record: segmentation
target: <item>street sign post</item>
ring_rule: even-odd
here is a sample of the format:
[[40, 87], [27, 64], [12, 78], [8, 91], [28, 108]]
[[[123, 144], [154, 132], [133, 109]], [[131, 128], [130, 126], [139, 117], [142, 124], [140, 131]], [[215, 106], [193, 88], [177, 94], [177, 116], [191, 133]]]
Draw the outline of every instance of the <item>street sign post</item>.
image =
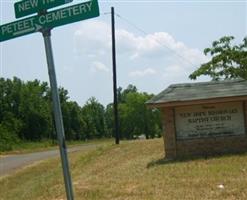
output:
[[[57, 134], [59, 145], [61, 159], [62, 163], [66, 194], [68, 200], [73, 200], [73, 189], [69, 167], [69, 163], [68, 161], [63, 123], [59, 94], [57, 84], [54, 61], [53, 57], [51, 39], [51, 30], [52, 28], [79, 21], [99, 16], [99, 8], [97, 0], [93, 0], [79, 4], [49, 12], [43, 13], [39, 11], [46, 11], [46, 9], [57, 5], [54, 1], [58, 2], [57, 0], [23, 0], [21, 5], [23, 6], [23, 11], [19, 12], [20, 8], [17, 12], [18, 16], [28, 15], [24, 12], [29, 12], [29, 14], [34, 7], [34, 3], [45, 2], [49, 2], [36, 7], [35, 9], [40, 13], [38, 15], [30, 17], [10, 23], [0, 26], [0, 42], [29, 34], [36, 32], [42, 32], [44, 40], [47, 61], [49, 77], [50, 81], [52, 97], [53, 109]], [[60, 2], [66, 2], [66, 0], [61, 0]], [[43, 7], [43, 5], [49, 5], [48, 7]]]
[[53, 109], [55, 121], [55, 125], [57, 133], [58, 142], [59, 142], [60, 155], [62, 163], [64, 180], [65, 184], [67, 198], [68, 200], [72, 200], [74, 199], [73, 192], [73, 188], [71, 178], [67, 153], [67, 149], [65, 141], [65, 137], [64, 130], [63, 121], [61, 109], [60, 100], [57, 84], [55, 69], [55, 66], [53, 56], [51, 40], [51, 30], [47, 30], [43, 32], [43, 35], [45, 47], [47, 61], [50, 83], [52, 94]]
[[25, 35], [40, 31], [43, 29], [49, 29], [71, 23], [91, 18], [99, 16], [99, 9], [97, 0], [90, 1], [75, 5], [55, 10], [47, 13], [43, 15], [39, 15], [33, 16], [0, 26], [0, 42], [4, 41]]
[[74, 0], [24, 0], [14, 3], [15, 13], [16, 18], [24, 17], [25, 16], [36, 13], [42, 10], [47, 10], [47, 9], [62, 5], [68, 3], [72, 2]]

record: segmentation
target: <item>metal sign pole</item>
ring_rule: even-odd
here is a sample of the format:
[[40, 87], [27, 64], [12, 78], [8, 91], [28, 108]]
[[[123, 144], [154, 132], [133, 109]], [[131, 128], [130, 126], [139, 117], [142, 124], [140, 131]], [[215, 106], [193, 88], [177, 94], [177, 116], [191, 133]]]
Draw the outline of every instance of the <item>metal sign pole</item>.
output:
[[51, 41], [51, 31], [49, 30], [44, 30], [42, 31], [45, 45], [46, 55], [48, 68], [51, 90], [53, 105], [53, 109], [55, 120], [55, 124], [57, 133], [57, 137], [59, 142], [60, 154], [61, 158], [65, 185], [66, 190], [67, 200], [72, 200], [74, 199], [73, 195], [73, 191], [71, 177], [69, 169], [69, 165], [68, 160], [66, 147], [64, 130], [63, 123], [60, 101], [57, 85], [55, 70], [53, 57]]

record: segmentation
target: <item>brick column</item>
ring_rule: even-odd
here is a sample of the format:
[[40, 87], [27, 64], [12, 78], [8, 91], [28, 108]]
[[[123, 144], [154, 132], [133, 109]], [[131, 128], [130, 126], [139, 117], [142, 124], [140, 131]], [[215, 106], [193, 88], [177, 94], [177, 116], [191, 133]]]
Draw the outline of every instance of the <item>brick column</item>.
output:
[[168, 159], [177, 157], [176, 156], [176, 142], [175, 129], [174, 112], [173, 108], [169, 107], [162, 109], [162, 115], [163, 133], [164, 142], [165, 154], [165, 158], [169, 158]]
[[[244, 101], [244, 112], [245, 126], [245, 133], [247, 130], [247, 101]], [[246, 132], [245, 134], [247, 134]]]

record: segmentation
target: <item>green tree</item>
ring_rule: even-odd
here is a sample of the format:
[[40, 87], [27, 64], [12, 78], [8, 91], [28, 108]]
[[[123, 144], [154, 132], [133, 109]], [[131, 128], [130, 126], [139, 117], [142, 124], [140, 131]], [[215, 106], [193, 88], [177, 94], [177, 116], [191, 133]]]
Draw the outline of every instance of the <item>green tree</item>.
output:
[[117, 90], [118, 102], [119, 103], [126, 103], [126, 99], [128, 94], [131, 93], [136, 93], [138, 91], [136, 87], [137, 86], [135, 86], [131, 84], [130, 83], [124, 91], [120, 86]]
[[66, 102], [64, 102], [62, 106], [63, 110], [63, 117], [64, 125], [65, 129], [66, 139], [71, 140], [83, 140], [87, 137], [84, 135], [85, 123], [81, 114], [81, 109], [79, 105], [76, 102], [70, 101]]
[[3, 151], [7, 151], [12, 150], [13, 145], [18, 142], [18, 138], [13, 131], [7, 128], [7, 127], [2, 124], [0, 124], [0, 152]]
[[107, 105], [105, 111], [105, 115], [106, 131], [106, 137], [109, 138], [113, 137], [115, 136], [114, 131], [114, 119], [113, 115], [114, 117], [113, 110], [113, 104], [111, 103]]
[[190, 79], [195, 79], [202, 75], [206, 75], [210, 76], [214, 80], [224, 79], [231, 78], [242, 78], [247, 80], [247, 37], [244, 38], [242, 43], [238, 45], [233, 44], [234, 36], [226, 36], [221, 38], [217, 41], [214, 41], [211, 48], [206, 48], [203, 54], [213, 56], [209, 62], [203, 64], [196, 70], [191, 74], [189, 76]]
[[138, 92], [137, 88], [133, 85], [129, 85], [125, 90], [121, 90], [120, 96], [122, 100], [119, 105], [120, 125], [120, 132], [121, 138], [132, 139], [140, 135], [145, 135], [147, 139], [156, 137], [160, 135], [161, 130], [160, 115], [158, 110], [147, 109], [145, 102], [150, 99], [154, 95], [150, 95], [146, 93]]
[[93, 97], [89, 99], [83, 107], [81, 112], [83, 120], [85, 123], [85, 130], [86, 138], [88, 139], [97, 138], [106, 137], [107, 133], [106, 131], [105, 114], [104, 106], [97, 101], [95, 97]]
[[3, 119], [0, 124], [0, 151], [5, 151], [12, 150], [12, 148], [15, 144], [20, 142], [19, 137], [18, 139], [18, 134], [20, 131], [22, 127], [22, 121], [17, 119], [11, 112], [5, 112], [4, 118]]
[[40, 140], [44, 138], [48, 138], [52, 130], [52, 123], [50, 106], [46, 96], [48, 91], [47, 83], [41, 83], [37, 80], [29, 81], [24, 85], [20, 91], [21, 93], [21, 99], [19, 109], [20, 117], [24, 124], [23, 126], [21, 138], [28, 140]]

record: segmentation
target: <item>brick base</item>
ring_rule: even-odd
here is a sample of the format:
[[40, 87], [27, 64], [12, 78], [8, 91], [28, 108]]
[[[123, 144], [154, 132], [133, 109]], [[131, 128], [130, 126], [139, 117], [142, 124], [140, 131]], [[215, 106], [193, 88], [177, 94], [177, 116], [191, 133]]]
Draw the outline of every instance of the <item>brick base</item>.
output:
[[232, 136], [224, 137], [206, 138], [202, 139], [182, 140], [177, 140], [176, 145], [176, 157], [181, 157], [191, 155], [198, 155], [205, 156], [218, 154], [227, 153], [234, 153], [247, 152], [247, 139], [246, 135], [244, 136]]

